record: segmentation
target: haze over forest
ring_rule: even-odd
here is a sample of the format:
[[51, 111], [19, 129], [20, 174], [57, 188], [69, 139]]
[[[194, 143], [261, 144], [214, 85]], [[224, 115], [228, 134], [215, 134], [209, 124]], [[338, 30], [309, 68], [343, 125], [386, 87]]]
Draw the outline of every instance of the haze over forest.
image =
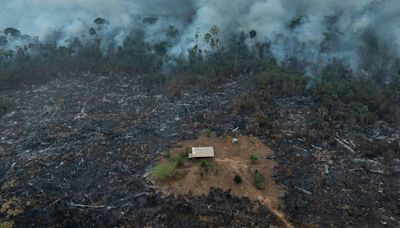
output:
[[[119, 48], [124, 48], [127, 38], [140, 35], [146, 43], [153, 45], [164, 44], [168, 58], [164, 62], [173, 63], [171, 59], [180, 57], [187, 58], [191, 49], [196, 48], [203, 57], [218, 52], [229, 51], [231, 44], [237, 42], [241, 34], [248, 49], [261, 52], [266, 56], [272, 57], [280, 64], [286, 65], [295, 59], [306, 73], [313, 75], [327, 64], [340, 63], [360, 75], [379, 74], [386, 80], [397, 74], [396, 64], [400, 56], [400, 2], [395, 0], [380, 1], [376, 0], [328, 0], [324, 1], [306, 0], [291, 1], [287, 0], [239, 0], [234, 2], [227, 0], [212, 1], [208, 0], [150, 0], [146, 1], [132, 0], [11, 0], [3, 0], [0, 6], [0, 29], [15, 28], [24, 36], [13, 36], [10, 30], [0, 38], [0, 49], [11, 50], [37, 43], [51, 44], [58, 48], [73, 46], [78, 41], [84, 46], [101, 39], [100, 47], [104, 55], [112, 53]], [[28, 52], [33, 55], [37, 54], [38, 50], [32, 47]]]

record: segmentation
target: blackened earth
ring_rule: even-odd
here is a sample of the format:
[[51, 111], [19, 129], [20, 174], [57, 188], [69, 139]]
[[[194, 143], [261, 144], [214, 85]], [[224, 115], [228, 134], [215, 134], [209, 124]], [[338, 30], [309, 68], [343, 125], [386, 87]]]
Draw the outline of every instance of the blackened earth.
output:
[[[235, 99], [245, 94], [258, 94], [253, 84], [253, 76], [245, 75], [229, 78], [212, 89], [206, 89], [204, 84], [180, 84], [179, 81], [156, 86], [145, 84], [145, 76], [101, 76], [87, 75], [80, 78], [59, 79], [40, 85], [0, 93], [0, 167], [1, 205], [12, 199], [17, 199], [23, 212], [14, 216], [4, 211], [0, 213], [0, 221], [13, 221], [17, 227], [36, 226], [90, 227], [122, 225], [164, 227], [193, 227], [226, 226], [231, 227], [281, 225], [272, 213], [258, 203], [213, 188], [208, 196], [166, 196], [155, 191], [144, 177], [157, 157], [180, 140], [194, 139], [209, 128], [218, 135], [232, 134], [232, 129], [239, 127], [240, 134], [257, 136], [275, 151], [275, 156], [264, 159], [275, 159], [279, 164], [275, 170], [275, 181], [287, 187], [282, 210], [294, 225], [377, 227], [400, 227], [400, 191], [399, 128], [380, 120], [375, 126], [349, 126], [343, 120], [321, 117], [317, 106], [310, 97], [282, 97], [271, 100], [259, 101], [256, 107], [243, 112], [234, 112]], [[271, 122], [269, 126], [260, 125], [257, 120], [261, 114]]]

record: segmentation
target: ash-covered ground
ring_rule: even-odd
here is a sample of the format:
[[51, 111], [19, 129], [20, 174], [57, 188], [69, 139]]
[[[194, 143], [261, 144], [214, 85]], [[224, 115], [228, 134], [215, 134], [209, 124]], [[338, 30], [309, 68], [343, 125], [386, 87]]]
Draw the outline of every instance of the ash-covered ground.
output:
[[350, 126], [339, 118], [334, 119], [322, 115], [310, 97], [285, 97], [263, 101], [243, 112], [235, 112], [235, 103], [240, 96], [256, 92], [253, 82], [254, 77], [248, 74], [229, 78], [207, 90], [207, 85], [176, 80], [166, 85], [147, 85], [144, 76], [133, 75], [107, 76], [86, 75], [78, 78], [58, 79], [43, 84], [0, 93], [1, 108], [0, 113], [0, 224], [19, 227], [36, 226], [89, 227], [130, 225], [134, 227], [152, 226], [157, 227], [221, 227], [265, 227], [282, 225], [267, 209], [259, 204], [213, 188], [208, 196], [166, 196], [157, 192], [146, 180], [144, 176], [154, 163], [158, 156], [179, 141], [195, 138], [208, 129], [219, 135], [229, 135], [237, 126], [241, 135], [255, 135], [274, 150], [275, 156], [271, 158], [278, 163], [274, 176], [275, 180], [287, 188], [282, 211], [295, 226], [309, 226], [400, 227], [400, 190], [399, 129], [383, 120], [371, 126]]

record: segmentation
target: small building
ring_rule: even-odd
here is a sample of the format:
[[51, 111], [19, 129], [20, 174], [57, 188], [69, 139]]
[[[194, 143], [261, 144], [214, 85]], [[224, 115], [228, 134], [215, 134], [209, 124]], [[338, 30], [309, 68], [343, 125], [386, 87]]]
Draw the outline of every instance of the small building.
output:
[[192, 153], [189, 153], [189, 158], [210, 158], [215, 156], [214, 153], [214, 148], [212, 147], [193, 147], [192, 149]]

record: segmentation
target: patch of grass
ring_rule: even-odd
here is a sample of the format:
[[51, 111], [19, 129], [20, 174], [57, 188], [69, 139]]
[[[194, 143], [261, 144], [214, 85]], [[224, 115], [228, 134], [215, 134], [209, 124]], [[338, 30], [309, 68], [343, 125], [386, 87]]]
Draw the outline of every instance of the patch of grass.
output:
[[17, 198], [14, 197], [7, 200], [0, 207], [0, 214], [4, 215], [4, 220], [0, 220], [0, 228], [10, 228], [14, 227], [14, 223], [11, 219], [16, 217], [23, 213], [24, 209], [22, 202]]
[[0, 228], [12, 228], [14, 225], [14, 221], [0, 221]]
[[188, 158], [189, 148], [184, 149], [186, 150], [179, 152], [181, 153], [176, 153], [172, 154], [169, 150], [165, 155], [164, 153], [164, 157], [168, 160], [159, 164], [152, 169], [151, 174], [155, 179], [162, 180], [173, 177], [177, 175], [176, 169], [181, 167], [184, 165]]
[[23, 205], [22, 207], [22, 202], [18, 199], [14, 197], [8, 200], [2, 205], [0, 209], [0, 213], [6, 214], [7, 216], [12, 217], [16, 217], [21, 214], [24, 210]]
[[256, 171], [254, 175], [254, 180], [255, 186], [259, 189], [264, 189], [266, 185], [266, 180], [265, 176], [260, 173], [261, 172]]
[[163, 163], [158, 165], [153, 168], [151, 173], [156, 179], [161, 180], [165, 180], [168, 178], [170, 178], [176, 175], [176, 170], [178, 163], [177, 161], [167, 161], [169, 162]]
[[252, 162], [256, 162], [258, 159], [257, 155], [253, 153], [253, 154], [250, 155], [250, 159]]

